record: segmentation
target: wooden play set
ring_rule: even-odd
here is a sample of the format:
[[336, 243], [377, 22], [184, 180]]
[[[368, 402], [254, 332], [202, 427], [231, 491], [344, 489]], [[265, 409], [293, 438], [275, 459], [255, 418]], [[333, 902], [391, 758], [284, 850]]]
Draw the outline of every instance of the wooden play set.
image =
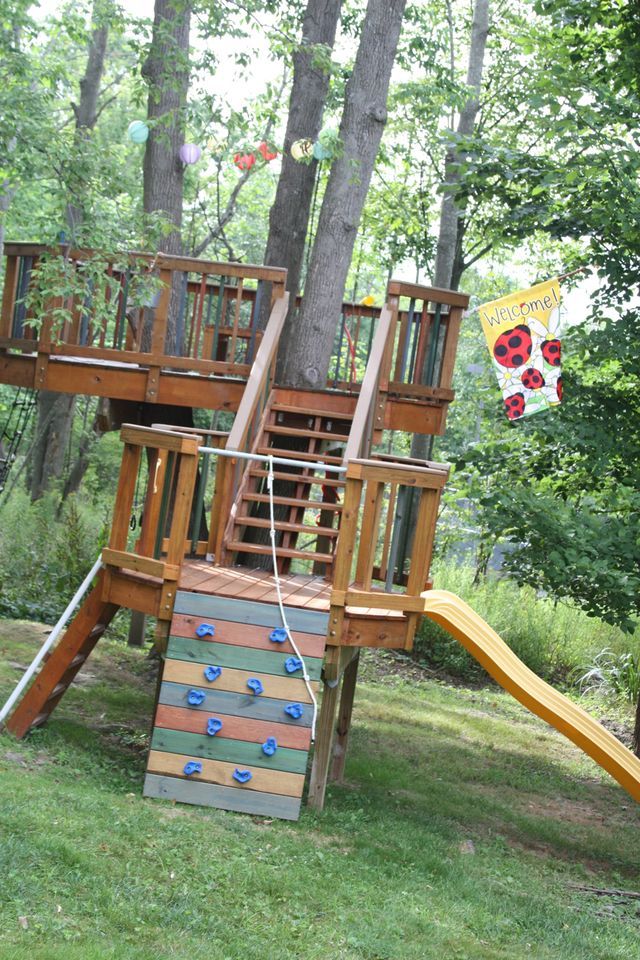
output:
[[[52, 250], [18, 243], [5, 248], [7, 263], [0, 326], [0, 382], [22, 387], [109, 397], [122, 420], [123, 455], [109, 543], [91, 590], [5, 724], [18, 738], [47, 720], [120, 606], [154, 617], [163, 660], [144, 791], [149, 796], [295, 820], [299, 815], [312, 739], [314, 746], [307, 802], [322, 809], [327, 780], [343, 774], [361, 647], [410, 649], [421, 617], [427, 614], [450, 630], [506, 689], [581, 746], [640, 800], [640, 762], [592, 719], [529, 672], [485, 623], [451, 594], [431, 590], [429, 571], [440, 497], [448, 472], [446, 466], [390, 454], [392, 436], [444, 432], [465, 295], [391, 280], [383, 309], [344, 303], [328, 381], [323, 390], [290, 389], [274, 382], [276, 354], [288, 307], [284, 270], [157, 255], [131, 254], [104, 258], [105, 286], [83, 279], [85, 264], [96, 261], [91, 251]], [[235, 413], [230, 431], [181, 428], [148, 417], [159, 404]], [[38, 264], [54, 257], [74, 279], [70, 293], [45, 305], [34, 318], [29, 293], [38, 281]], [[158, 278], [157, 295], [146, 300], [129, 296], [141, 274]], [[269, 321], [260, 329], [266, 297], [270, 302]]]

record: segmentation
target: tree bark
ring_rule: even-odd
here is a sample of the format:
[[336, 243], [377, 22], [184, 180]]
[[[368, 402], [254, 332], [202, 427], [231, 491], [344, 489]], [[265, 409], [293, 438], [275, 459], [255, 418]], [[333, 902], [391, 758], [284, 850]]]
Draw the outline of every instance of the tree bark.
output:
[[[149, 86], [148, 109], [147, 113], [150, 129], [145, 151], [143, 167], [143, 206], [146, 215], [160, 214], [169, 227], [169, 232], [162, 237], [161, 245], [163, 252], [180, 256], [182, 252], [181, 230], [182, 226], [184, 167], [178, 153], [185, 140], [185, 111], [189, 81], [189, 40], [191, 4], [182, 0], [156, 0], [151, 48], [141, 71]], [[180, 277], [175, 274], [169, 310], [165, 351], [173, 355], [176, 350], [175, 325], [180, 299]]]
[[[93, 15], [96, 26], [91, 35], [85, 72], [80, 82], [80, 99], [78, 105], [72, 104], [76, 120], [76, 133], [75, 138], [78, 148], [78, 155], [82, 157], [82, 144], [90, 138], [90, 132], [96, 125], [98, 114], [98, 103], [106, 53], [109, 28], [109, 15], [113, 13], [113, 7], [110, 0], [95, 0]], [[80, 245], [82, 241], [81, 232], [85, 214], [82, 204], [82, 192], [84, 185], [83, 171], [71, 187], [71, 195], [67, 204], [66, 217], [70, 240], [75, 245]]]
[[324, 198], [310, 261], [301, 311], [290, 338], [284, 338], [280, 366], [279, 382], [298, 387], [319, 388], [325, 387], [334, 335], [340, 315], [347, 275], [362, 211], [387, 116], [386, 105], [391, 73], [398, 44], [406, 0], [369, 0], [353, 72], [347, 84], [340, 130], [342, 153], [333, 163]]
[[[461, 157], [455, 142], [446, 153], [443, 185], [445, 189], [441, 203], [439, 229], [433, 285], [438, 288], [458, 290], [464, 266], [463, 256], [464, 212], [456, 204], [456, 188], [461, 181], [458, 166]], [[475, 0], [466, 83], [471, 92], [461, 111], [456, 129], [456, 138], [472, 136], [480, 104], [480, 97], [489, 24], [489, 14], [490, 0]], [[417, 434], [411, 440], [411, 457], [418, 459], [430, 459], [434, 437]], [[426, 375], [426, 369], [421, 372], [423, 382]], [[424, 363], [428, 363], [427, 355]]]
[[161, 213], [172, 226], [171, 231], [162, 239], [163, 251], [172, 254], [181, 254], [181, 236], [184, 166], [179, 157], [179, 151], [184, 142], [185, 128], [185, 109], [189, 80], [189, 52], [190, 4], [175, 0], [156, 0], [151, 48], [141, 72], [149, 84], [148, 115], [150, 131], [145, 150], [143, 170], [143, 197], [144, 211], [148, 214]]
[[[36, 428], [36, 442], [33, 455], [33, 467], [31, 476], [30, 491], [32, 501], [39, 499], [48, 488], [51, 480], [62, 475], [73, 422], [75, 399], [73, 395], [41, 391], [38, 396], [38, 408]], [[98, 116], [97, 106], [104, 66], [109, 24], [107, 17], [112, 7], [109, 0], [95, 0], [93, 15], [96, 26], [92, 33], [89, 45], [85, 73], [80, 83], [80, 97], [78, 106], [73, 105], [76, 122], [75, 138], [80, 148], [90, 135]], [[70, 195], [66, 210], [67, 221], [71, 241], [77, 242], [84, 218], [81, 197], [83, 178], [82, 172], [70, 186]]]
[[[315, 141], [321, 129], [324, 107], [329, 87], [330, 75], [315, 64], [319, 45], [332, 50], [343, 0], [308, 0], [302, 28], [301, 42], [293, 57], [293, 78], [282, 158], [282, 166], [274, 202], [269, 215], [269, 230], [264, 259], [265, 264], [287, 268], [287, 289], [292, 292], [282, 342], [288, 340], [296, 296], [299, 291], [304, 250], [318, 161], [313, 159], [310, 164], [300, 163], [291, 157], [291, 146], [298, 139], [308, 139]], [[263, 327], [268, 316], [269, 298], [264, 296], [260, 322]]]
[[[444, 289], [451, 288], [456, 261], [462, 259], [461, 229], [463, 212], [456, 204], [456, 188], [461, 180], [458, 167], [461, 157], [457, 147], [454, 142], [446, 153], [443, 185], [445, 189], [441, 204], [439, 231], [433, 285]], [[480, 96], [487, 38], [489, 30], [489, 0], [476, 0], [474, 8], [466, 83], [471, 92], [461, 111], [456, 130], [456, 139], [470, 137], [473, 132], [480, 104]], [[455, 273], [458, 284], [462, 270], [458, 268]]]

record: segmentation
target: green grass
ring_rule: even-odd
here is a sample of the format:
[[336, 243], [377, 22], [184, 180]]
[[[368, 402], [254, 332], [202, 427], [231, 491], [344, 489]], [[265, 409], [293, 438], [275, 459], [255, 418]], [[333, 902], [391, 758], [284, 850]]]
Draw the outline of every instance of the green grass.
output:
[[[575, 884], [636, 889], [639, 808], [603, 772], [558, 735], [496, 689], [453, 688], [429, 679], [411, 683], [387, 670], [388, 660], [367, 656], [358, 693], [346, 783], [330, 788], [326, 809], [320, 816], [305, 810], [296, 824], [142, 799], [140, 794], [153, 690], [153, 671], [142, 653], [102, 640], [79, 685], [66, 696], [48, 727], [22, 743], [0, 736], [0, 960], [142, 960], [162, 958], [225, 960], [518, 960], [524, 958], [571, 960], [625, 960], [636, 955], [640, 923], [637, 901], [616, 902], [575, 889]], [[20, 674], [12, 662], [24, 663], [41, 637], [41, 627], [0, 621], [0, 693], [5, 693]]]
[[[621, 653], [628, 651], [640, 655], [640, 630], [631, 636], [597, 619], [588, 617], [575, 606], [538, 597], [532, 588], [518, 586], [513, 580], [490, 574], [478, 584], [473, 584], [473, 569], [469, 566], [438, 562], [434, 568], [434, 588], [452, 591], [470, 604], [475, 611], [486, 620], [528, 666], [545, 679], [564, 683], [575, 673], [585, 672], [597, 654], [605, 648]], [[432, 621], [424, 618], [416, 644], [416, 654], [427, 662], [456, 676], [473, 679], [482, 675], [482, 669], [461, 646]]]

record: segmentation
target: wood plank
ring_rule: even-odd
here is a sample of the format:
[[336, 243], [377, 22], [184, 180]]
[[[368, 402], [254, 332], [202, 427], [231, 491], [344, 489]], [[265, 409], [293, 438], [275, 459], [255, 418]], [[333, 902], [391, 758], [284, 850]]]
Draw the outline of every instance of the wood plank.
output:
[[441, 489], [447, 481], [447, 476], [445, 472], [400, 463], [386, 464], [371, 460], [352, 460], [349, 464], [347, 478], [380, 481], [384, 483], [395, 483], [420, 488]]
[[[305, 509], [318, 509], [328, 512], [342, 512], [342, 504], [319, 500], [315, 500], [281, 496], [274, 496], [273, 499], [274, 504], [298, 507]], [[262, 494], [249, 491], [243, 494], [243, 500], [262, 503], [270, 503], [270, 498], [268, 494]]]
[[[274, 604], [258, 603], [250, 603], [235, 599], [178, 591], [174, 612], [204, 618], [220, 618], [237, 622], [274, 628], [282, 626], [279, 609]], [[291, 629], [325, 636], [328, 620], [328, 613], [305, 610], [285, 605], [285, 613]]]
[[[308, 754], [306, 750], [294, 750], [283, 747], [279, 742], [275, 753], [271, 756], [265, 755], [259, 743], [225, 737], [226, 726], [223, 720], [222, 730], [216, 735], [211, 736], [159, 728], [154, 729], [151, 745], [151, 749], [176, 754], [231, 763], [241, 767], [257, 767], [291, 773], [305, 774]], [[277, 739], [275, 727], [270, 735]]]
[[125, 550], [127, 545], [130, 516], [136, 485], [141, 456], [141, 447], [125, 441], [116, 493], [114, 515], [112, 521], [109, 543], [109, 547], [114, 550]]
[[[284, 547], [277, 547], [277, 557], [284, 557], [294, 559], [300, 559], [324, 563], [330, 565], [333, 561], [333, 555], [329, 554]], [[264, 555], [271, 555], [271, 549], [270, 545], [261, 546], [261, 545], [234, 540], [227, 543], [226, 548], [229, 552], [238, 553], [248, 553]]]
[[456, 306], [467, 307], [469, 302], [469, 295], [460, 293], [446, 289], [420, 285], [392, 279], [388, 283], [387, 291], [389, 295], [400, 296], [422, 300], [433, 303], [449, 304]]
[[[304, 775], [267, 770], [255, 767], [251, 769], [252, 779], [244, 784], [239, 784], [233, 778], [233, 773], [238, 764], [212, 760], [202, 759], [202, 772], [187, 779], [193, 782], [208, 782], [244, 790], [266, 792], [282, 795], [301, 797], [305, 779]], [[187, 755], [174, 754], [161, 751], [151, 750], [148, 759], [148, 773], [183, 777], [183, 766], [192, 758]]]
[[[308, 704], [312, 702], [309, 692], [299, 673], [295, 676], [285, 676], [279, 677], [272, 674], [262, 674], [256, 671], [227, 668], [223, 668], [221, 675], [211, 684], [204, 678], [204, 665], [170, 659], [166, 659], [162, 678], [168, 682], [185, 684], [192, 688], [208, 690], [212, 689], [244, 695], [254, 696], [247, 685], [248, 680], [255, 677], [261, 680], [265, 692], [254, 699], [260, 699], [265, 696], [271, 699]], [[311, 686], [314, 691], [318, 688], [317, 682], [312, 682]]]
[[178, 579], [180, 569], [178, 565], [170, 565], [161, 560], [157, 560], [126, 551], [103, 548], [102, 557], [105, 564], [149, 575], [160, 579], [173, 580]]
[[357, 399], [356, 397], [331, 391], [317, 391], [294, 388], [275, 387], [273, 393], [272, 410], [282, 410], [286, 412], [296, 412], [311, 415], [332, 416], [337, 419], [339, 414], [346, 418], [352, 418], [355, 410]]
[[431, 435], [440, 435], [444, 433], [444, 427], [446, 419], [446, 405], [441, 407], [430, 405], [424, 401], [395, 399], [390, 397], [385, 405], [384, 416], [384, 429]]
[[203, 806], [208, 806], [230, 811], [294, 821], [299, 818], [301, 803], [300, 799], [255, 791], [251, 792], [244, 790], [185, 780], [172, 777], [147, 774], [144, 784], [143, 795], [151, 798], [162, 799]]
[[[274, 736], [280, 746], [298, 750], [309, 750], [311, 743], [311, 728], [299, 727], [286, 722], [256, 720], [245, 717], [239, 717], [217, 712], [216, 716], [222, 720], [225, 733], [229, 738], [263, 744], [268, 736]], [[174, 730], [179, 730], [204, 736], [207, 732], [207, 722], [211, 714], [189, 708], [181, 708], [158, 704], [154, 723], [156, 728], [168, 728]]]
[[[291, 651], [291, 646], [288, 640], [281, 644], [270, 641], [269, 636], [270, 630], [258, 631], [248, 631], [245, 625], [228, 620], [210, 619], [206, 622], [215, 625], [215, 640], [221, 643], [259, 650], [281, 650]], [[307, 658], [322, 657], [325, 643], [323, 636], [295, 631], [292, 636], [302, 655]], [[172, 621], [171, 630], [172, 637], [194, 637], [196, 628], [202, 623], [202, 619], [184, 614], [175, 614]]]
[[[222, 690], [209, 689], [205, 691], [205, 699], [200, 706], [192, 707], [187, 704], [188, 691], [193, 688], [189, 685], [163, 681], [160, 689], [159, 702], [168, 706], [187, 708], [194, 711], [200, 711], [216, 715], [220, 713], [251, 719], [292, 724], [301, 727], [311, 727], [313, 710], [309, 707], [305, 707], [303, 715], [298, 719], [290, 718], [284, 711], [285, 702], [263, 695], [256, 697], [252, 695], [238, 694]], [[293, 697], [290, 702], [296, 702]]]
[[[226, 644], [213, 637], [207, 640], [170, 636], [167, 658], [206, 665], [213, 664], [226, 668], [240, 669], [287, 678], [291, 676], [301, 676], [288, 674], [285, 668], [285, 662], [292, 655], [289, 644], [272, 643], [269, 650]], [[304, 657], [309, 677], [313, 680], [319, 680], [322, 667], [322, 658]], [[281, 653], [283, 645], [290, 648]]]
[[[276, 531], [281, 531], [297, 533], [309, 534], [334, 538], [338, 536], [338, 529], [331, 527], [319, 526], [315, 524], [307, 524], [282, 521], [276, 519], [274, 524]], [[257, 518], [246, 516], [236, 516], [236, 525], [239, 527], [250, 527], [270, 529], [271, 525], [270, 519]], [[309, 508], [316, 509], [316, 505], [307, 504]]]
[[174, 430], [161, 430], [156, 428], [146, 427], [126, 423], [121, 426], [120, 439], [127, 444], [168, 450], [183, 454], [197, 456], [199, 446], [203, 444], [200, 435], [184, 434]]

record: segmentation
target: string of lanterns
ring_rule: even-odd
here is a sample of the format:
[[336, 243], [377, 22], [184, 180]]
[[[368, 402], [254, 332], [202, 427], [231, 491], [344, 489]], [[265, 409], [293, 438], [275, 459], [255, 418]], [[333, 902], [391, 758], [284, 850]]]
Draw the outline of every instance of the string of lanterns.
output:
[[[143, 120], [133, 120], [127, 128], [127, 134], [130, 141], [139, 145], [144, 144], [149, 136], [150, 128]], [[186, 143], [179, 148], [179, 159], [186, 165], [196, 164], [202, 157], [202, 148], [196, 144]], [[246, 153], [238, 152], [233, 157], [234, 164], [241, 170], [250, 170], [255, 166], [257, 157], [255, 152]], [[258, 146], [256, 150], [266, 164], [278, 157], [278, 151], [270, 149], [268, 143], [263, 140]]]

